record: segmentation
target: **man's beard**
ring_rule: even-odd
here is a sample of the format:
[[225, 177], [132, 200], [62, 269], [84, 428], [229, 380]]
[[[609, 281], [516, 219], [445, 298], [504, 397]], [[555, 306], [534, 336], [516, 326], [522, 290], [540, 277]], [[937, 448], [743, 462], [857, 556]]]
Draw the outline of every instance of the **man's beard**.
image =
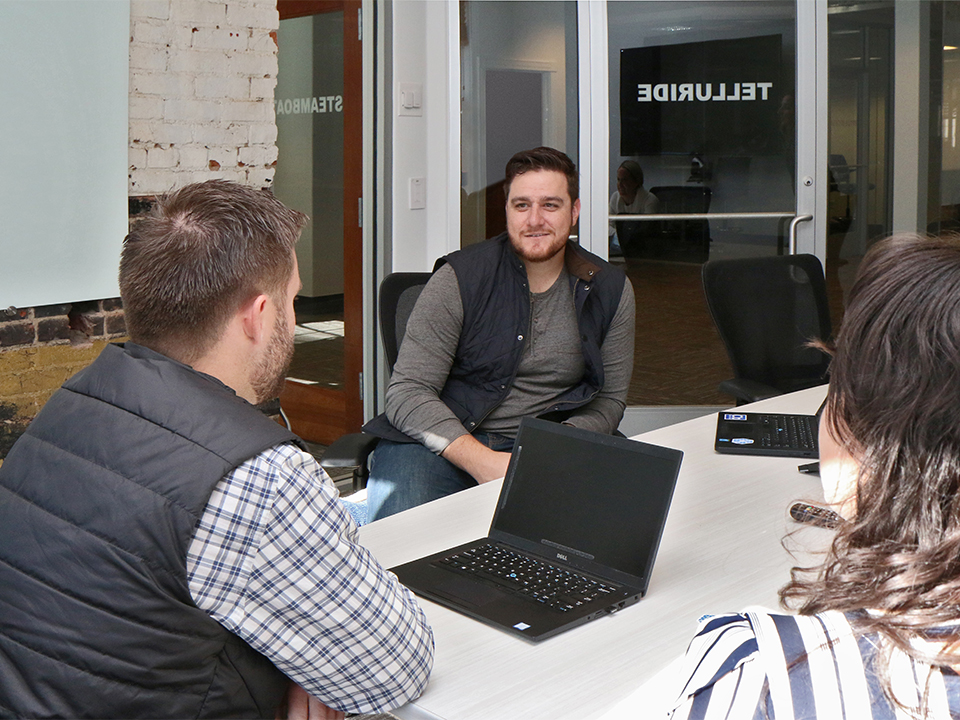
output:
[[561, 239], [558, 237], [554, 237], [554, 244], [543, 248], [536, 251], [532, 251], [528, 248], [524, 246], [522, 240], [515, 240], [510, 236], [511, 245], [514, 251], [520, 258], [529, 262], [544, 262], [550, 260], [558, 254], [563, 252], [567, 243], [567, 238]]
[[283, 388], [286, 377], [294, 352], [294, 342], [292, 334], [286, 331], [287, 322], [285, 311], [276, 320], [266, 352], [254, 372], [251, 382], [258, 404], [278, 398]]

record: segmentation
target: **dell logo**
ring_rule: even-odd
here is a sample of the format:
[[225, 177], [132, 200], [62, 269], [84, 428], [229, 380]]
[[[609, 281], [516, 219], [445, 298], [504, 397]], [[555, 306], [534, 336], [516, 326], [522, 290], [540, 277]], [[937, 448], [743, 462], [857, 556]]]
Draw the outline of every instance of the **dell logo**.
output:
[[567, 561], [568, 559], [567, 555], [561, 553], [557, 553], [557, 558], [561, 560]]

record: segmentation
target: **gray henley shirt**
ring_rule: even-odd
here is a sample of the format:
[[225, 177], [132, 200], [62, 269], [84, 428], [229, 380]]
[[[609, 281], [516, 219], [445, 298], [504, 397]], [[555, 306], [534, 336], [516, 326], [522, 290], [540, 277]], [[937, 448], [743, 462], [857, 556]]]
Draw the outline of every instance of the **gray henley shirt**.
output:
[[[467, 430], [439, 397], [452, 365], [462, 328], [463, 312], [458, 282], [452, 266], [444, 265], [434, 274], [422, 292], [408, 322], [399, 355], [386, 395], [386, 416], [395, 427], [438, 454]], [[530, 323], [516, 379], [505, 400], [485, 417], [477, 430], [515, 437], [522, 417], [546, 412], [556, 397], [580, 381], [584, 369], [573, 295], [568, 273], [565, 267], [555, 283], [544, 293], [530, 293]], [[601, 348], [605, 383], [593, 401], [576, 410], [566, 423], [602, 433], [613, 433], [622, 417], [632, 370], [635, 332], [635, 300], [631, 283], [626, 279], [617, 311]]]

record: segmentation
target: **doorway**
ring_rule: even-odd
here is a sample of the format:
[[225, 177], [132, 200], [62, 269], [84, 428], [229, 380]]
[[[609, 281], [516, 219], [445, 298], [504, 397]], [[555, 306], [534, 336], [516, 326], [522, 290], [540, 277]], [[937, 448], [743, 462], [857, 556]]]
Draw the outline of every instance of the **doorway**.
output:
[[[706, 307], [700, 278], [703, 262], [714, 259], [786, 254], [791, 250], [790, 218], [812, 212], [819, 179], [801, 161], [816, 157], [815, 137], [798, 132], [797, 111], [816, 112], [815, 84], [800, 75], [813, 72], [798, 63], [802, 35], [813, 46], [812, 23], [795, 0], [774, 0], [764, 3], [733, 1], [728, 2], [676, 1], [607, 2], [607, 25], [609, 133], [607, 195], [609, 199], [608, 252], [630, 277], [637, 297], [637, 339], [628, 406], [724, 406], [734, 402], [717, 388], [731, 373], [725, 350]], [[619, 194], [616, 174], [622, 165], [643, 191], [656, 197], [656, 211]], [[802, 251], [814, 251], [812, 236]]]
[[297, 325], [294, 356], [280, 400], [295, 432], [305, 440], [326, 445], [345, 433], [358, 431], [362, 421], [360, 380], [362, 371], [362, 229], [360, 225], [362, 184], [362, 55], [359, 0], [279, 0], [280, 27], [277, 34], [279, 70], [275, 102], [279, 154], [273, 191], [281, 201], [311, 216], [297, 249], [303, 287], [295, 302]]

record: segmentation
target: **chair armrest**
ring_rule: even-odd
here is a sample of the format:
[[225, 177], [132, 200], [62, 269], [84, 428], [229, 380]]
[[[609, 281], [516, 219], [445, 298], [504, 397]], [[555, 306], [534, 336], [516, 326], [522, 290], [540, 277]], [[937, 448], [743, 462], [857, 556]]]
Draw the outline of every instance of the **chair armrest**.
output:
[[342, 467], [362, 467], [366, 465], [367, 458], [377, 445], [380, 438], [374, 435], [360, 432], [348, 434], [340, 437], [329, 446], [324, 453], [320, 462], [321, 467], [327, 468]]
[[749, 402], [753, 402], [777, 396], [783, 394], [783, 392], [773, 387], [760, 382], [742, 378], [735, 378], [733, 379], [724, 381], [719, 384], [719, 388], [720, 392], [731, 395], [739, 401]]

